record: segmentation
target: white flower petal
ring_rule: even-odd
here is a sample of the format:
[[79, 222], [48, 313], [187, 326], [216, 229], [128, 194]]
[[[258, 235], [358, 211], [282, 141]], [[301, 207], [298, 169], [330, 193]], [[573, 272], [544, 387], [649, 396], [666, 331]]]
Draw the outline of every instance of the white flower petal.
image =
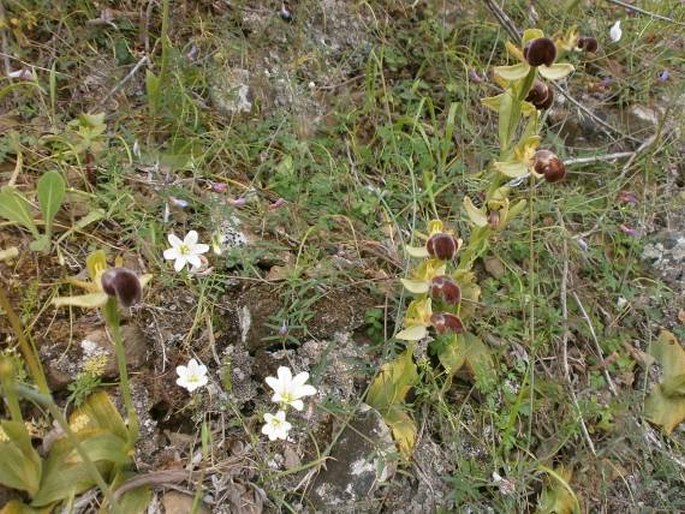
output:
[[276, 392], [280, 391], [280, 381], [274, 377], [269, 376], [265, 378], [265, 382]]
[[174, 248], [178, 247], [183, 244], [183, 241], [174, 234], [172, 233], [167, 236], [168, 241]]
[[307, 396], [311, 396], [316, 394], [317, 390], [314, 386], [308, 384], [304, 384], [298, 391], [300, 396], [302, 397]]
[[291, 370], [287, 367], [283, 366], [280, 366], [277, 371], [277, 375], [280, 382], [286, 384], [290, 384], [292, 381], [292, 374]]
[[610, 35], [610, 39], [615, 43], [619, 41], [622, 37], [622, 30], [620, 26], [620, 20], [614, 23], [611, 28], [609, 33]]
[[306, 372], [301, 372], [296, 375], [292, 380], [293, 384], [299, 387], [306, 383], [309, 378], [309, 373], [305, 371]]
[[186, 263], [186, 257], [184, 256], [178, 256], [174, 263], [174, 271], [179, 272], [185, 267]]
[[166, 249], [163, 253], [164, 258], [167, 260], [172, 260], [177, 259], [180, 255], [177, 249], [175, 248], [168, 248], [170, 249]]
[[299, 399], [298, 399], [291, 401], [289, 404], [295, 409], [299, 411], [302, 411], [304, 407], [303, 401]]
[[200, 254], [206, 253], [209, 249], [209, 245], [205, 244], [195, 244], [193, 248], [193, 253]]
[[185, 237], [183, 242], [188, 246], [191, 247], [197, 243], [198, 239], [198, 235], [197, 231], [193, 230], [190, 230]]
[[191, 264], [194, 269], [200, 268], [202, 266], [202, 262], [198, 255], [194, 255], [193, 254], [185, 256], [186, 261]]

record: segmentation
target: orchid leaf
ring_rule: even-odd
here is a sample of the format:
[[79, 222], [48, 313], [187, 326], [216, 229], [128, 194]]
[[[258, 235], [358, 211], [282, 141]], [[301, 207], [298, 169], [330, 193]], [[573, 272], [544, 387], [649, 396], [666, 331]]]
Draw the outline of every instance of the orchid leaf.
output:
[[407, 459], [411, 458], [412, 453], [416, 442], [417, 430], [416, 424], [407, 411], [403, 409], [398, 405], [393, 405], [383, 416], [385, 421], [391, 429], [393, 438], [403, 457]]
[[409, 345], [407, 349], [395, 359], [382, 365], [381, 369], [371, 385], [366, 400], [369, 405], [375, 408], [384, 415], [393, 405], [400, 404], [404, 402], [409, 391], [413, 387], [418, 383], [418, 375], [416, 366], [413, 360], [413, 345]]
[[685, 350], [673, 334], [664, 330], [650, 347], [648, 352], [662, 365], [663, 377], [662, 382], [654, 386], [645, 402], [645, 415], [648, 420], [655, 424], [663, 427], [664, 431], [668, 434], [685, 419]]
[[0, 191], [0, 216], [12, 222], [22, 226], [29, 230], [36, 239], [40, 236], [35, 223], [30, 213], [28, 200], [19, 192], [15, 188], [8, 186], [4, 186]]
[[39, 490], [42, 473], [42, 464], [39, 456], [31, 444], [30, 438], [23, 423], [14, 421], [2, 421], [0, 425], [6, 440], [0, 444], [0, 453], [2, 457], [0, 461], [0, 484], [10, 488], [27, 492], [31, 496], [35, 495]]
[[36, 192], [45, 223], [45, 234], [49, 242], [52, 232], [52, 224], [55, 216], [62, 204], [65, 194], [65, 182], [61, 175], [56, 171], [47, 171], [40, 179], [37, 184]]

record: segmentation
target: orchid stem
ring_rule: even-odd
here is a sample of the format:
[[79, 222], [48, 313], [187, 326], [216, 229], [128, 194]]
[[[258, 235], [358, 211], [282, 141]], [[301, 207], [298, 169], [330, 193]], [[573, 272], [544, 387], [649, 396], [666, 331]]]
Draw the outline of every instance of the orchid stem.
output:
[[118, 303], [116, 297], [110, 297], [103, 308], [103, 315], [110, 329], [114, 343], [120, 379], [120, 383], [122, 395], [125, 407], [127, 411], [129, 432], [129, 443], [134, 446], [139, 434], [139, 426], [137, 414], [133, 402], [130, 384], [127, 369], [127, 363], [125, 349], [121, 335], [120, 324], [120, 318], [118, 308]]

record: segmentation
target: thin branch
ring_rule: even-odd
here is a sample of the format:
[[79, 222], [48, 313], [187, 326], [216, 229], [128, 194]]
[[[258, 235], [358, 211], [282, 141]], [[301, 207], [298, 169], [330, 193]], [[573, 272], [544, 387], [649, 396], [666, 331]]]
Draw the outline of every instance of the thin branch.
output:
[[685, 25], [683, 23], [676, 21], [671, 18], [645, 10], [641, 8], [627, 3], [620, 0], [607, 0], [608, 2], [625, 8], [631, 11], [646, 15], [653, 18], [665, 21], [679, 25]]
[[562, 348], [562, 360], [564, 375], [569, 387], [569, 392], [575, 408], [578, 414], [582, 432], [590, 450], [595, 457], [596, 451], [583, 417], [572, 383], [570, 373], [570, 369], [568, 361], [568, 343], [570, 331], [568, 320], [567, 297], [567, 286], [569, 270], [568, 259], [568, 249], [566, 233], [562, 215], [558, 211], [559, 224], [564, 233], [563, 242], [563, 269], [560, 288], [560, 299], [563, 323]]
[[[591, 320], [577, 294], [573, 291], [572, 295], [581, 312], [582, 315], [588, 327], [597, 352], [601, 362], [604, 361], [604, 356], [602, 351]], [[618, 393], [607, 369], [603, 366], [603, 373], [610, 390], [614, 396], [618, 396]]]
[[618, 152], [614, 153], [587, 157], [572, 158], [564, 161], [564, 165], [567, 166], [578, 164], [588, 164], [592, 163], [610, 161], [626, 158], [630, 158], [634, 156], [635, 152]]
[[133, 68], [112, 90], [100, 101], [99, 105], [102, 106], [128, 82], [138, 71], [142, 66], [148, 62], [148, 56], [144, 55]]
[[513, 22], [499, 5], [493, 0], [485, 0], [485, 4], [499, 22], [501, 26], [505, 29], [511, 38], [517, 41], [521, 39], [521, 33]]
[[0, 20], [4, 22], [4, 27], [0, 28], [0, 48], [2, 51], [5, 70], [5, 75], [8, 76], [12, 70], [10, 64], [7, 34], [7, 29], [5, 28], [7, 25], [7, 20], [6, 13], [3, 0], [0, 0]]

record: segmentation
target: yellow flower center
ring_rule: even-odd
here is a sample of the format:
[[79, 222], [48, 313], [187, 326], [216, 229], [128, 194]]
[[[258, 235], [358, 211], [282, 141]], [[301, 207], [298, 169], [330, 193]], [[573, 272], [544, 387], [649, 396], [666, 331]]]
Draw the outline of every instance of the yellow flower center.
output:
[[190, 254], [190, 248], [185, 244], [181, 244], [179, 247], [179, 253], [182, 255], [186, 255]]

